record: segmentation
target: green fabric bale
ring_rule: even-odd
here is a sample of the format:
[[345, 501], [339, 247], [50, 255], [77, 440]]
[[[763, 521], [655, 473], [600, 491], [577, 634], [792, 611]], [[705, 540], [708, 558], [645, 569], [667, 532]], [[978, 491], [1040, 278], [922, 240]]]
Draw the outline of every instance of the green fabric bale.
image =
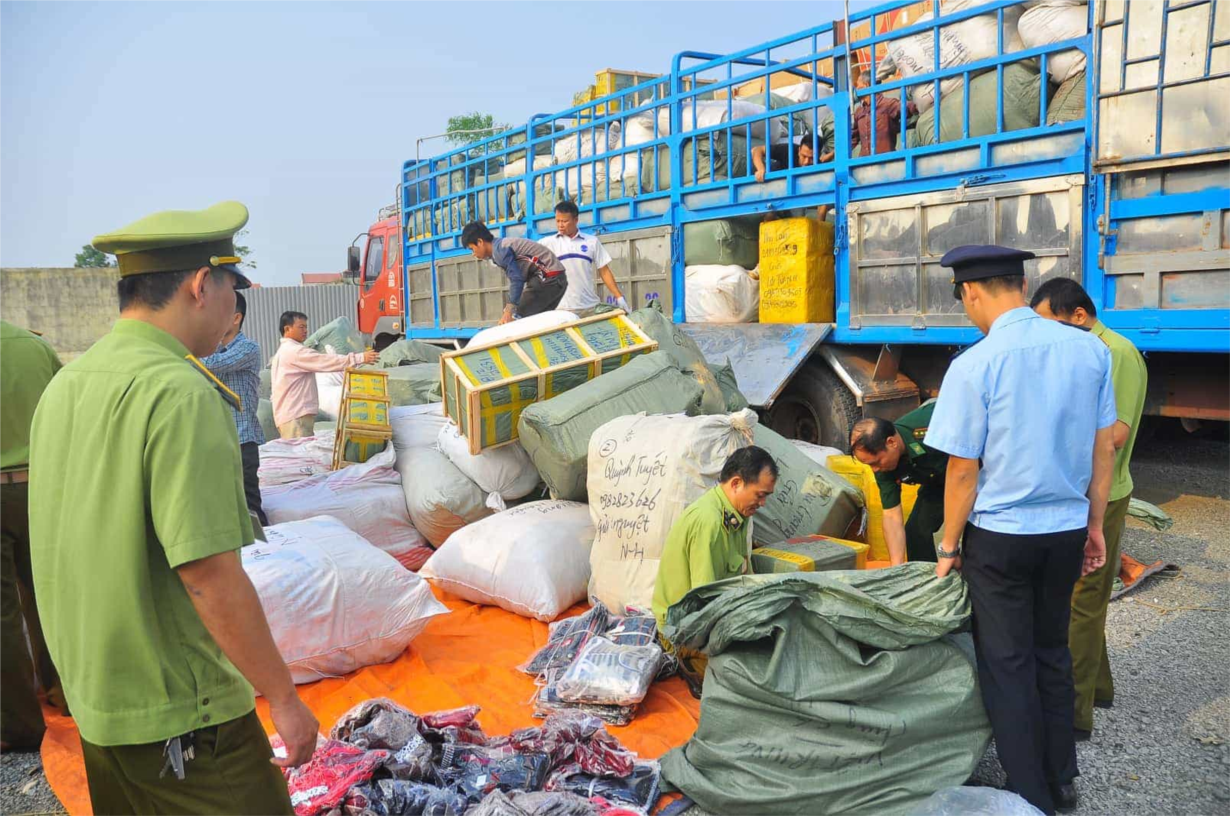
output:
[[393, 406], [415, 405], [442, 402], [440, 367], [438, 363], [420, 363], [409, 365], [404, 365], [388, 369], [388, 395]]
[[664, 314], [656, 301], [653, 305], [632, 312], [629, 316], [645, 334], [658, 343], [659, 351], [667, 353], [680, 371], [694, 379], [701, 387], [703, 392], [701, 413], [706, 415], [728, 412], [727, 401], [719, 382], [696, 343]]
[[726, 412], [731, 413], [750, 407], [749, 403], [738, 387], [735, 374], [728, 358], [724, 364], [718, 366], [710, 367], [723, 395]]
[[[1010, 64], [1004, 68], [1004, 132], [1037, 127], [1039, 123], [1040, 91], [1040, 79], [1038, 67], [1032, 60]], [[970, 79], [969, 134], [970, 138], [996, 133], [998, 79], [996, 71], [991, 70]], [[964, 87], [953, 90], [943, 97], [939, 106], [941, 131], [939, 143], [963, 139]], [[907, 146], [912, 147], [935, 144], [935, 106], [918, 116], [917, 125], [907, 131]]]
[[[682, 145], [681, 180], [684, 187], [724, 181], [749, 175], [747, 139], [738, 134], [737, 125], [729, 140], [729, 152], [725, 133], [715, 133], [711, 140], [707, 135], [695, 140], [695, 157], [693, 153], [693, 139], [685, 139]], [[671, 186], [670, 170], [671, 157], [666, 145], [656, 145], [640, 150], [640, 185], [643, 193], [666, 192]], [[656, 176], [654, 164], [655, 150], [657, 158]]]
[[326, 352], [340, 354], [346, 354], [364, 351], [365, 347], [362, 337], [348, 317], [339, 317], [316, 330], [306, 340], [304, 345], [319, 352]]
[[679, 370], [669, 355], [661, 351], [635, 357], [629, 364], [552, 399], [529, 406], [521, 412], [518, 428], [520, 440], [554, 498], [584, 501], [586, 497], [587, 459], [590, 437], [597, 428], [616, 418], [643, 412], [650, 414], [685, 413], [690, 416], [701, 415], [702, 388], [696, 381]]
[[936, 578], [932, 564], [906, 564], [892, 569], [743, 576], [696, 588], [668, 611], [664, 634], [674, 643], [709, 654], [698, 729], [686, 746], [672, 750], [661, 759], [663, 777], [708, 812], [727, 814], [902, 814], [940, 788], [963, 784], [977, 766], [991, 738], [968, 635], [952, 635], [969, 617], [965, 583], [958, 577]]
[[1051, 95], [1047, 111], [1047, 125], [1084, 120], [1086, 110], [1086, 71], [1081, 71], [1065, 80]]
[[775, 491], [754, 518], [753, 531], [753, 544], [770, 546], [796, 537], [819, 534], [845, 539], [851, 524], [861, 520], [865, 503], [861, 492], [847, 480], [811, 460], [788, 440], [762, 424], [757, 424], [754, 433], [754, 444], [769, 452], [778, 466], [779, 472]]
[[689, 223], [683, 225], [683, 237], [685, 265], [737, 265], [747, 269], [754, 269], [759, 264], [759, 216], [751, 216]]
[[420, 341], [403, 339], [393, 343], [380, 352], [377, 365], [381, 368], [392, 368], [419, 363], [432, 363], [438, 365], [440, 359], [444, 352], [442, 348]]
[[274, 418], [272, 404], [269, 399], [261, 398], [258, 404], [257, 417], [266, 441], [270, 441], [280, 438], [280, 434], [277, 428]]
[[261, 370], [259, 376], [259, 397], [264, 400], [271, 399], [271, 390], [272, 386], [271, 379], [271, 369], [266, 367]]

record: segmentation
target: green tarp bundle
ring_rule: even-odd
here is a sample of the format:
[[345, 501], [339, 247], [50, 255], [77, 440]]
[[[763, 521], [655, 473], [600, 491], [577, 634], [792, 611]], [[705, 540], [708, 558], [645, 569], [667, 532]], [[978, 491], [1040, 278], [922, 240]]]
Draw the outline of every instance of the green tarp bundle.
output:
[[388, 395], [392, 406], [417, 405], [442, 401], [440, 367], [438, 363], [419, 363], [387, 369], [388, 377]]
[[348, 317], [339, 317], [319, 328], [308, 336], [304, 343], [307, 347], [320, 352], [330, 351], [337, 354], [344, 354], [362, 352], [365, 348], [362, 337]]
[[724, 398], [726, 412], [735, 412], [749, 407], [749, 403], [738, 387], [736, 378], [730, 362], [728, 358], [724, 364], [710, 367], [717, 381]]
[[[717, 132], [697, 138], [685, 139], [681, 145], [681, 180], [684, 187], [708, 184], [748, 175], [748, 144], [737, 125], [730, 130], [729, 144], [726, 132]], [[671, 189], [671, 156], [665, 144], [640, 149], [640, 187], [644, 193], [664, 192]], [[655, 172], [655, 151], [657, 164]]]
[[667, 317], [656, 301], [652, 305], [632, 312], [629, 316], [650, 338], [658, 343], [659, 350], [669, 355], [680, 371], [694, 379], [702, 388], [701, 414], [724, 413], [735, 409], [729, 408], [727, 403], [738, 402], [736, 398], [727, 399], [720, 382], [706, 360], [696, 343]]
[[687, 413], [690, 417], [703, 413], [700, 409], [702, 389], [695, 381], [680, 371], [670, 357], [661, 351], [636, 357], [627, 365], [551, 399], [528, 406], [519, 414], [518, 437], [554, 498], [584, 501], [586, 496], [587, 459], [590, 437], [598, 428], [613, 419], [642, 412], [653, 414]]
[[849, 538], [848, 529], [862, 520], [864, 501], [861, 491], [844, 478], [814, 462], [788, 440], [762, 424], [758, 424], [754, 431], [754, 443], [769, 452], [780, 469], [775, 491], [753, 519], [753, 544], [770, 546], [796, 537], [819, 534], [837, 538]]
[[382, 368], [390, 368], [419, 363], [432, 363], [438, 365], [440, 359], [444, 352], [441, 348], [421, 341], [413, 340], [399, 340], [386, 347], [379, 355], [378, 366]]
[[1051, 95], [1047, 111], [1047, 125], [1081, 120], [1085, 117], [1086, 107], [1086, 71], [1080, 71], [1058, 86]]
[[273, 414], [272, 402], [268, 399], [260, 399], [258, 404], [257, 417], [266, 441], [267, 442], [280, 438], [280, 434], [276, 426]]
[[895, 568], [870, 571], [797, 573], [737, 577], [695, 589], [668, 611], [664, 634], [675, 644], [708, 653], [698, 730], [685, 746], [672, 750], [660, 760], [664, 778], [707, 811], [724, 814], [901, 814], [939, 789], [964, 783], [976, 768], [990, 740], [990, 729], [978, 690], [971, 641], [967, 635], [951, 636], [969, 617], [965, 584], [959, 576], [935, 577], [933, 564], [906, 564]]
[[[1004, 80], [1003, 106], [1004, 114], [1004, 132], [1037, 127], [1039, 123], [1040, 103], [1040, 80], [1038, 66], [1030, 60], [1005, 66], [1003, 70]], [[991, 70], [970, 79], [969, 138], [997, 133], [997, 109], [998, 79], [996, 70]], [[963, 139], [964, 99], [965, 91], [963, 87], [945, 94], [940, 101], [940, 143]], [[907, 131], [907, 147], [935, 144], [935, 105], [919, 116], [915, 126]]]
[[759, 263], [759, 216], [743, 217], [686, 223], [683, 227], [683, 238], [685, 265], [737, 265], [747, 269], [754, 269]]
[[267, 367], [261, 370], [259, 376], [259, 395], [261, 399], [267, 400], [271, 399], [271, 369]]

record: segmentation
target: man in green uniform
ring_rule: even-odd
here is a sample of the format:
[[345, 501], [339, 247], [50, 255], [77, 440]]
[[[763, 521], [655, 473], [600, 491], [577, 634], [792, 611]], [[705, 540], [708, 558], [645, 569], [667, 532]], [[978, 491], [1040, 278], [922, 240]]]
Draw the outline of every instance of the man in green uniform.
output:
[[[922, 444], [936, 403], [932, 400], [892, 422], [882, 418], [866, 418], [855, 423], [851, 433], [850, 446], [852, 455], [873, 470], [882, 500], [884, 534], [893, 567], [908, 560], [937, 562], [933, 535], [943, 526], [945, 478], [949, 455]], [[920, 488], [908, 522], [904, 520], [900, 484], [918, 484]]]
[[1147, 368], [1142, 356], [1129, 340], [1109, 329], [1099, 320], [1093, 302], [1080, 284], [1068, 278], [1054, 278], [1043, 283], [1031, 299], [1031, 306], [1040, 316], [1065, 322], [1086, 329], [1105, 343], [1111, 353], [1111, 370], [1117, 417], [1112, 432], [1116, 454], [1112, 481], [1103, 526], [1107, 558], [1103, 566], [1078, 580], [1072, 595], [1069, 639], [1076, 696], [1074, 724], [1078, 741], [1090, 739], [1093, 727], [1093, 706], [1110, 707], [1113, 703], [1114, 689], [1105, 640], [1105, 624], [1110, 594], [1120, 567], [1120, 544], [1133, 488], [1129, 464], [1143, 410], [1147, 387]]
[[[760, 447], [750, 446], [732, 453], [725, 463], [719, 477], [720, 483], [687, 507], [671, 527], [661, 556], [652, 605], [660, 633], [664, 627], [667, 610], [694, 588], [749, 572], [750, 539], [749, 518], [764, 505], [775, 489], [778, 469], [771, 455]], [[695, 693], [707, 661], [703, 655], [675, 650], [664, 637], [663, 646], [678, 657], [685, 677]]]
[[41, 629], [30, 594], [33, 590], [27, 509], [30, 425], [40, 396], [62, 364], [51, 346], [37, 335], [0, 320], [0, 542], [0, 604], [0, 749], [35, 750], [40, 746], [45, 727], [34, 683], [34, 669], [23, 628], [23, 618], [38, 658], [38, 676], [53, 702], [61, 703], [54, 666], [43, 648]]
[[[49, 385], [35, 413], [31, 440], [30, 527], [39, 612], [80, 733], [93, 809], [99, 813], [292, 813], [281, 767], [303, 764], [313, 752], [319, 723], [299, 699], [238, 554], [253, 538], [243, 487], [237, 432], [229, 410], [235, 399], [196, 359], [213, 352], [234, 316], [237, 289], [249, 286], [234, 257], [233, 236], [247, 221], [247, 208], [235, 201], [202, 210], [161, 212], [93, 240], [95, 248], [118, 255], [120, 318], [109, 334], [62, 370]], [[268, 699], [274, 726], [287, 745], [287, 757], [275, 759], [254, 709], [253, 687]]]

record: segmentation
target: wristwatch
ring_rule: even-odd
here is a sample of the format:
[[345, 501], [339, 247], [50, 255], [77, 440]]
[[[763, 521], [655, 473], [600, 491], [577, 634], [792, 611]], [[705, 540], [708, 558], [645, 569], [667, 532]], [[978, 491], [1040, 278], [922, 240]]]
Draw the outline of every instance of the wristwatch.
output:
[[954, 559], [960, 556], [961, 552], [961, 546], [959, 542], [954, 551], [946, 551], [939, 545], [936, 546], [936, 553], [939, 558], [950, 559]]

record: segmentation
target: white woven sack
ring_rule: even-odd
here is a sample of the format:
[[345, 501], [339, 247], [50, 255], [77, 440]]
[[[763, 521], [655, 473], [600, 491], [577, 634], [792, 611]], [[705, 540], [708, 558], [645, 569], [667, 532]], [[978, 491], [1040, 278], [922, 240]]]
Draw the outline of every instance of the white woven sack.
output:
[[759, 280], [752, 276], [749, 271], [738, 265], [693, 265], [685, 267], [686, 290], [685, 309], [687, 322], [708, 323], [745, 323], [758, 321], [759, 305]]
[[[1088, 11], [1086, 6], [1052, 1], [1041, 3], [1025, 11], [1019, 21], [1018, 28], [1021, 41], [1026, 48], [1033, 48], [1084, 36], [1088, 31]], [[1047, 70], [1053, 81], [1060, 84], [1086, 69], [1086, 55], [1077, 48], [1047, 55]]]
[[451, 593], [474, 602], [495, 606], [542, 621], [550, 621], [584, 598], [590, 573], [590, 551], [595, 533], [587, 505], [569, 501], [548, 500], [524, 504], [474, 523], [453, 535], [422, 568], [420, 575], [432, 579]]
[[242, 564], [256, 589], [278, 649], [290, 669], [294, 683], [305, 683], [346, 674], [366, 666], [396, 660], [432, 617], [449, 611], [434, 597], [428, 584], [332, 517], [319, 517], [266, 527], [267, 540], [242, 549]]
[[539, 474], [525, 449], [518, 441], [481, 451], [478, 455], [471, 455], [469, 447], [469, 442], [452, 423], [441, 428], [436, 446], [457, 468], [488, 494], [487, 506], [496, 511], [506, 510], [505, 502], [522, 498], [533, 492], [540, 482]]
[[679, 414], [663, 416], [636, 415], [618, 418], [601, 426], [591, 436], [588, 454], [587, 487], [595, 535], [591, 557], [590, 597], [620, 614], [627, 607], [650, 610], [661, 554], [671, 527], [687, 506], [716, 484], [727, 458], [735, 451], [751, 444], [758, 416], [752, 409], [732, 413], [695, 417]]

